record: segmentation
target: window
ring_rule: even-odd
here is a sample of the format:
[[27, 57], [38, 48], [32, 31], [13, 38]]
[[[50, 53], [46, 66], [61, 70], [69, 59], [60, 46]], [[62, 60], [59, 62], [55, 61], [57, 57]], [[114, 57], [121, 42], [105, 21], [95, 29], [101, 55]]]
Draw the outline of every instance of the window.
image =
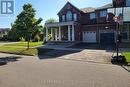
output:
[[77, 21], [77, 14], [74, 14], [74, 21]]
[[96, 17], [96, 13], [90, 13], [90, 19], [95, 19]]
[[66, 21], [65, 20], [65, 15], [62, 15], [62, 22]]
[[107, 15], [107, 11], [105, 9], [104, 11], [100, 11], [100, 17], [106, 17]]
[[68, 21], [72, 21], [72, 12], [70, 11], [68, 11], [66, 15], [67, 22]]
[[130, 7], [124, 7], [123, 17], [124, 21], [130, 21]]
[[126, 5], [126, 6], [130, 6], [130, 0], [127, 0]]

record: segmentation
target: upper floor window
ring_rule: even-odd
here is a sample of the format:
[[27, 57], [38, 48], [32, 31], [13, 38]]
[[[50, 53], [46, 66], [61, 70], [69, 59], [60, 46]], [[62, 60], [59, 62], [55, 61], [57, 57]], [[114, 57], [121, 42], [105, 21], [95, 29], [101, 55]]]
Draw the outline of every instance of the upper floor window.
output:
[[95, 19], [96, 17], [96, 13], [90, 13], [90, 19]]
[[62, 21], [65, 21], [65, 15], [62, 15]]
[[68, 11], [66, 15], [67, 22], [68, 21], [72, 21], [72, 12], [70, 11]]
[[130, 6], [130, 0], [127, 0], [126, 2], [126, 6]]
[[100, 11], [100, 17], [106, 17], [107, 15], [107, 11], [105, 9], [104, 11]]
[[74, 16], [74, 21], [77, 21], [77, 14], [74, 14], [73, 18]]

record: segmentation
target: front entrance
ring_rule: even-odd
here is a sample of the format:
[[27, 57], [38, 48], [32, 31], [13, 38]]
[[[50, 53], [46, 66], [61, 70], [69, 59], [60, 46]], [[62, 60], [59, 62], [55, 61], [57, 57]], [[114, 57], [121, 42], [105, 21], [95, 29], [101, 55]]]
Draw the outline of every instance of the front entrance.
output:
[[96, 43], [96, 31], [84, 31], [83, 34], [83, 42], [90, 43]]

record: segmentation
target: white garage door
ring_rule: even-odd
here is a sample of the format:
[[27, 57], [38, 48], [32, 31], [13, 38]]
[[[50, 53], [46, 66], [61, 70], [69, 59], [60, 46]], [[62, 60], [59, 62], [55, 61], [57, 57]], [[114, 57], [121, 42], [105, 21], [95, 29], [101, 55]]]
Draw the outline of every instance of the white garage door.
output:
[[96, 32], [94, 31], [86, 31], [84, 32], [83, 33], [83, 42], [92, 43], [96, 43]]

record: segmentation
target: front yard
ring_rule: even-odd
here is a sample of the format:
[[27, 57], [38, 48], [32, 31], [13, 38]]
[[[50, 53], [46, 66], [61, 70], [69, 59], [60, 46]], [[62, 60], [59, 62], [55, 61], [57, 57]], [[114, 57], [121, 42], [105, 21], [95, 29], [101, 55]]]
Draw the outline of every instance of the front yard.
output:
[[53, 49], [42, 49], [38, 48], [40, 49], [36, 48], [30, 48], [28, 51], [27, 48], [13, 47], [4, 46], [0, 46], [0, 52], [7, 53], [17, 54], [22, 55], [29, 55], [33, 56], [36, 55], [42, 55], [46, 52], [48, 52], [52, 50]]
[[[27, 47], [28, 43], [29, 42], [18, 42], [20, 43], [11, 44], [7, 44], [3, 46], [18, 46]], [[30, 47], [39, 46], [43, 45], [45, 43], [41, 42], [31, 42], [29, 43]]]
[[[27, 42], [18, 42], [20, 43], [6, 44], [2, 46], [0, 46], [0, 52], [7, 53], [17, 54], [22, 55], [32, 55], [30, 56], [38, 55], [42, 55], [46, 52], [53, 50], [51, 49], [47, 49], [33, 48], [27, 49]], [[44, 44], [43, 42], [30, 42], [30, 47], [40, 46]]]
[[123, 55], [125, 56], [126, 60], [126, 61], [130, 63], [130, 52], [124, 52]]

